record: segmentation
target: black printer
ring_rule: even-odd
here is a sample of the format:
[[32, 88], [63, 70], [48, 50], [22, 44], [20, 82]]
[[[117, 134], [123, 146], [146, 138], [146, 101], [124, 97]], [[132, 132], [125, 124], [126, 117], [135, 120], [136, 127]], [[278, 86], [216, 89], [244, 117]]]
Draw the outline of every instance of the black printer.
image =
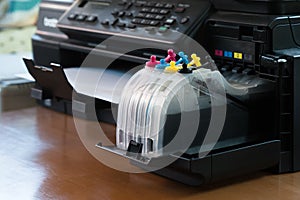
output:
[[[235, 82], [234, 77], [241, 77], [245, 80], [256, 79], [269, 86], [268, 93], [255, 93], [243, 97], [227, 96], [233, 106], [229, 107], [223, 135], [214, 149], [204, 157], [194, 151], [201, 143], [203, 139], [199, 132], [190, 148], [180, 156], [170, 155], [177, 159], [168, 166], [154, 172], [163, 176], [191, 185], [199, 185], [254, 171], [269, 169], [277, 173], [300, 171], [300, 126], [298, 122], [300, 118], [300, 78], [300, 37], [300, 1], [296, 0], [250, 0], [186, 0], [176, 1], [104, 0], [91, 0], [61, 1], [43, 0], [41, 4], [36, 33], [32, 36], [33, 59], [24, 59], [27, 68], [36, 81], [36, 86], [32, 88], [31, 96], [40, 104], [51, 109], [89, 119], [90, 106], [96, 109], [98, 120], [112, 123], [116, 123], [113, 118], [111, 107], [112, 102], [87, 96], [73, 89], [72, 85], [68, 82], [64, 69], [79, 67], [94, 47], [111, 36], [118, 36], [119, 41], [110, 46], [103, 45], [93, 53], [93, 57], [100, 61], [113, 56], [119, 58], [110, 64], [109, 68], [125, 72], [148, 61], [151, 55], [161, 58], [165, 57], [163, 49], [173, 48], [179, 52], [178, 46], [186, 44], [178, 44], [179, 38], [174, 31], [188, 35], [201, 44], [211, 56], [219, 70], [228, 81]], [[136, 50], [122, 54], [122, 46], [128, 43], [143, 44], [152, 48]], [[139, 141], [134, 141], [128, 145], [127, 152], [139, 153]], [[134, 157], [132, 163], [142, 168], [148, 168], [141, 162], [135, 162], [140, 158]], [[171, 130], [167, 123], [176, 120], [176, 116], [169, 116], [164, 129]], [[236, 112], [242, 112], [238, 117], [233, 117]], [[155, 49], [155, 44], [159, 45], [160, 49]], [[230, 131], [230, 139], [225, 135]]]

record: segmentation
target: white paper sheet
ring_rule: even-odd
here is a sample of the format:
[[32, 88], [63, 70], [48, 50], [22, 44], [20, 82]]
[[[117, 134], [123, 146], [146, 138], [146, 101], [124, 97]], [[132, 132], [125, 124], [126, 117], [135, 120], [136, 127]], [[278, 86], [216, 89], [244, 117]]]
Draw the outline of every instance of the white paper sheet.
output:
[[68, 80], [71, 85], [78, 93], [82, 94], [107, 101], [117, 104], [119, 103], [120, 99], [123, 89], [127, 82], [135, 72], [125, 73], [120, 71], [107, 69], [106, 70], [99, 68], [92, 68], [82, 67], [80, 68], [68, 68], [64, 69], [64, 71]]
[[30, 53], [19, 53], [15, 54], [0, 54], [0, 60], [1, 64], [0, 71], [0, 80], [7, 79], [13, 79], [17, 77], [16, 75], [19, 74], [29, 74], [25, 65], [22, 59], [24, 57], [31, 57], [32, 54]]

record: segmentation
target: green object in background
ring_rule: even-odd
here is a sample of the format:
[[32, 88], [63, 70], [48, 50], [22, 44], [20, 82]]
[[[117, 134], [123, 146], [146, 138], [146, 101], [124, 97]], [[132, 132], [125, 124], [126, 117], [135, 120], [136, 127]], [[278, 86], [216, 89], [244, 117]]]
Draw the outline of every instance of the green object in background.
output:
[[10, 13], [14, 12], [23, 11], [28, 11], [32, 9], [36, 6], [37, 6], [40, 1], [41, 0], [10, 0], [8, 12]]
[[11, 27], [20, 27], [32, 25], [36, 23], [38, 13], [39, 5], [40, 0], [0, 0], [0, 28]]

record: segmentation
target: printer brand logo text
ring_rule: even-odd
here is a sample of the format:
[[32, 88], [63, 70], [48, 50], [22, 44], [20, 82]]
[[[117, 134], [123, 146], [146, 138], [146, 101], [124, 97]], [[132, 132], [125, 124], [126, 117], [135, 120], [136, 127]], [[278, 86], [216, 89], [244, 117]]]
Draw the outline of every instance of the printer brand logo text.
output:
[[52, 18], [44, 17], [44, 18], [43, 22], [44, 26], [52, 28], [56, 28], [57, 22], [58, 24], [58, 19], [54, 18]]

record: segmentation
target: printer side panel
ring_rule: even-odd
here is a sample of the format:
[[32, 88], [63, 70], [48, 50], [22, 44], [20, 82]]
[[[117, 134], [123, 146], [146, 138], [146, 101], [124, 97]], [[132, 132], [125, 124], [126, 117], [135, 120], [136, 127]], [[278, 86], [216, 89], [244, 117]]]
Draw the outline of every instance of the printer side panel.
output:
[[[300, 99], [299, 89], [300, 85], [299, 77], [300, 53], [299, 45], [297, 43], [299, 34], [291, 31], [291, 25], [288, 17], [271, 17], [267, 15], [261, 15], [261, 21], [255, 20], [251, 14], [239, 14], [231, 12], [217, 12], [208, 19], [208, 36], [210, 43], [205, 45], [219, 67], [219, 70], [224, 74], [237, 68], [245, 70], [252, 69], [262, 78], [273, 82], [274, 86], [274, 97], [266, 101], [273, 104], [271, 110], [265, 110], [264, 115], [258, 114], [254, 115], [254, 121], [262, 122], [259, 127], [265, 127], [263, 134], [269, 137], [269, 139], [278, 139], [281, 143], [280, 157], [276, 172], [280, 173], [291, 172], [300, 170], [300, 128], [299, 121], [300, 109], [298, 103]], [[238, 52], [243, 54], [243, 59], [231, 59], [235, 55], [231, 52]], [[216, 50], [222, 51], [223, 56], [215, 55]], [[295, 15], [293, 21], [300, 20]], [[256, 123], [251, 127], [258, 127]], [[263, 106], [259, 108], [266, 109]]]
[[273, 52], [283, 58], [287, 58], [289, 64], [286, 67], [288, 73], [282, 68], [282, 75], [280, 80], [279, 97], [278, 97], [280, 109], [279, 122], [279, 137], [281, 141], [281, 149], [280, 162], [278, 172], [280, 173], [298, 171], [300, 170], [300, 126], [299, 122], [300, 116], [300, 107], [298, 102], [300, 101], [300, 92], [299, 94], [300, 84], [299, 76], [300, 74], [300, 50], [298, 41], [300, 40], [299, 34], [300, 32], [299, 24], [300, 18], [299, 16], [290, 16], [285, 19], [286, 23], [280, 23], [273, 27]]
[[299, 124], [300, 118], [300, 103], [299, 105], [300, 99], [300, 58], [299, 56], [295, 59], [294, 70], [294, 115], [294, 121], [293, 119], [294, 125], [294, 171], [296, 171], [300, 170], [300, 122]]

